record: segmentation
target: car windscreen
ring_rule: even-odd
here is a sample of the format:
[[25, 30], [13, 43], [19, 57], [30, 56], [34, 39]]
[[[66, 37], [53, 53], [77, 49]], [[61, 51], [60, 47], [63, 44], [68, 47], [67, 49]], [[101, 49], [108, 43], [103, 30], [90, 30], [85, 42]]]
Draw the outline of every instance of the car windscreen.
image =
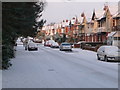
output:
[[61, 45], [69, 46], [72, 44], [63, 44]]
[[120, 52], [120, 49], [118, 49], [118, 52]]
[[38, 46], [34, 43], [29, 43], [29, 46], [36, 47], [34, 46]]
[[105, 51], [110, 52], [117, 52], [119, 49], [116, 47], [108, 47], [110, 48], [105, 48]]

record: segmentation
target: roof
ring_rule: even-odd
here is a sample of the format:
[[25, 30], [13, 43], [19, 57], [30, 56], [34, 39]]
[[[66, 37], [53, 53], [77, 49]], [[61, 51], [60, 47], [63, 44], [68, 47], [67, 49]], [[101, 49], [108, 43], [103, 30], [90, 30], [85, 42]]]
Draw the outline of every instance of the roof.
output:
[[120, 12], [119, 14], [117, 13], [112, 17], [115, 18], [120, 18]]
[[96, 17], [98, 18], [102, 18], [105, 12], [104, 10], [98, 10], [94, 13], [96, 13]]
[[81, 24], [83, 21], [83, 17], [79, 17], [78, 20]]
[[[112, 5], [113, 6], [108, 6], [110, 12], [112, 16], [116, 16], [118, 13], [118, 6]], [[96, 17], [98, 18], [98, 20], [105, 17], [105, 15], [106, 11], [101, 9], [102, 10], [96, 10], [95, 15], [96, 13]]]
[[113, 32], [109, 33], [107, 37], [110, 37], [116, 34], [116, 32]]
[[118, 11], [118, 6], [109, 6], [110, 13], [113, 15], [117, 13]]
[[117, 33], [113, 36], [116, 37], [120, 37], [120, 31], [116, 32]]

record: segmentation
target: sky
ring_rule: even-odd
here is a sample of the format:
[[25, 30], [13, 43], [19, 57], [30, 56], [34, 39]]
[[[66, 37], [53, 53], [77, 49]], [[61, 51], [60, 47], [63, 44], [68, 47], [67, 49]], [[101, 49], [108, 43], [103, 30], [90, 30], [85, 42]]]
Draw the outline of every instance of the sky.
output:
[[47, 3], [44, 10], [42, 18], [46, 20], [47, 20], [46, 25], [51, 23], [52, 22], [58, 23], [62, 22], [62, 21], [67, 19], [69, 20], [76, 16], [79, 18], [81, 17], [81, 13], [84, 12], [87, 18], [91, 18], [92, 16], [93, 11], [95, 8], [96, 12], [98, 10], [103, 10], [104, 4], [110, 5], [111, 7], [111, 5], [116, 6], [118, 5], [118, 2], [107, 2], [109, 3], [103, 2], [73, 2], [69, 1], [71, 2], [67, 1], [69, 2], [47, 2]]

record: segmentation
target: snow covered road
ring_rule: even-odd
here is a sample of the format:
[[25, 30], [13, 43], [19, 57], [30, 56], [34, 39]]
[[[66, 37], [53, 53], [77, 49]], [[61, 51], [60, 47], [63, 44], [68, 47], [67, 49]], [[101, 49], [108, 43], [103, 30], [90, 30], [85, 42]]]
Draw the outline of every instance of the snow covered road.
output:
[[11, 60], [13, 65], [9, 70], [2, 71], [3, 82], [2, 80], [3, 84], [2, 83], [3, 88], [118, 88], [118, 64], [114, 62], [110, 62], [98, 61], [96, 58], [96, 53], [91, 51], [84, 50], [78, 49], [73, 49], [73, 52], [58, 51], [60, 50], [58, 49], [54, 49], [40, 45], [39, 46], [39, 51], [25, 51], [23, 47], [21, 46], [19, 46], [17, 47], [16, 58]]

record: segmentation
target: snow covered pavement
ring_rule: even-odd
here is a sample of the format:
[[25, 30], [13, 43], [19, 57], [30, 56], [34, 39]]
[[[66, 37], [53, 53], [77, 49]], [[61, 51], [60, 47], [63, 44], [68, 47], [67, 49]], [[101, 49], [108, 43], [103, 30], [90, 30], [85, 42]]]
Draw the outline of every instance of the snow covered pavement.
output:
[[39, 50], [37, 51], [25, 51], [23, 47], [24, 46], [18, 46], [17, 49], [16, 54], [16, 58], [15, 58], [11, 60], [13, 65], [9, 70], [6, 70], [2, 72], [2, 79], [3, 77], [2, 86], [4, 88], [118, 88], [118, 64], [114, 62], [110, 62], [98, 61], [96, 57], [96, 52], [89, 51], [85, 50], [77, 49], [73, 49], [73, 52], [58, 51], [60, 50], [58, 49], [54, 49], [47, 47], [42, 46], [44, 45], [39, 45]]
[[0, 89], [2, 89], [2, 70], [0, 70]]

